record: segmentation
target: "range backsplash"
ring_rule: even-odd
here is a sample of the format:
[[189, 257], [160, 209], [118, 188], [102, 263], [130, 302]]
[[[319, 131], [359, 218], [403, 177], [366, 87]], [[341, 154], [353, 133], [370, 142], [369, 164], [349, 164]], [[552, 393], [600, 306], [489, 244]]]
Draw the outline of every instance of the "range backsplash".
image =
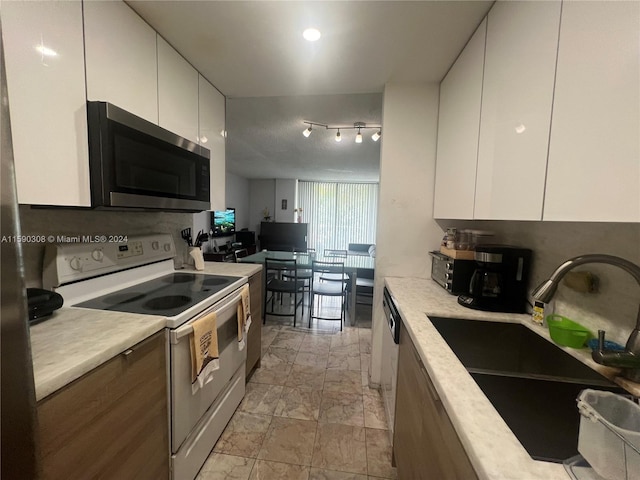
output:
[[[530, 286], [530, 291], [549, 277], [556, 267], [569, 258], [590, 253], [600, 253], [618, 256], [640, 265], [640, 224], [606, 223], [492, 221], [447, 221], [439, 220], [438, 224], [445, 230], [448, 226], [489, 230], [495, 233], [492, 243], [509, 244], [532, 249], [534, 253]], [[590, 264], [575, 268], [578, 271], [590, 271], [599, 277], [599, 292], [594, 294], [580, 293], [561, 285], [545, 313], [556, 313], [577, 321], [597, 333], [597, 329], [604, 329], [608, 338], [624, 344], [636, 323], [640, 301], [640, 287], [631, 275], [616, 267], [600, 264]]]
[[[174, 261], [176, 268], [180, 268], [189, 261], [186, 243], [181, 238], [180, 232], [183, 228], [192, 227], [194, 214], [185, 213], [106, 211], [53, 208], [33, 208], [27, 205], [20, 205], [19, 210], [22, 235], [26, 237], [33, 236], [75, 236], [104, 234], [105, 235], [137, 235], [149, 233], [168, 233], [172, 235], [177, 251]], [[26, 242], [22, 244], [26, 287], [40, 287], [42, 283], [43, 256], [46, 242]]]

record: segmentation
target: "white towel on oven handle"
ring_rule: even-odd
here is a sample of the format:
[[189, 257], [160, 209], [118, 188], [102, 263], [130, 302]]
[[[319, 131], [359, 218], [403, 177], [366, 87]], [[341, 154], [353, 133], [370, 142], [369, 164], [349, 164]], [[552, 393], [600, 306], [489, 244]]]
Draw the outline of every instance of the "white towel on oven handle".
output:
[[242, 288], [240, 300], [237, 307], [238, 331], [238, 347], [241, 352], [246, 347], [246, 336], [252, 323], [250, 308], [250, 294], [249, 287], [246, 283]]
[[215, 312], [212, 312], [207, 315], [197, 320], [192, 323], [193, 333], [190, 340], [191, 359], [192, 367], [192, 394], [194, 394], [212, 380], [214, 371], [219, 369], [219, 355], [217, 331], [217, 316]]

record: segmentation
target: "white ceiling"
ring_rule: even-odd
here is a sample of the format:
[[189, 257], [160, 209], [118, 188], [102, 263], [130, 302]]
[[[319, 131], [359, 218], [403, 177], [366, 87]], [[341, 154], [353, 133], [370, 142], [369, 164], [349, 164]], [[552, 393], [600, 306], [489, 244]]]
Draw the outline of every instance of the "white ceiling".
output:
[[[315, 132], [306, 140], [302, 135], [302, 120], [336, 124], [351, 124], [357, 121], [381, 123], [381, 95], [346, 96], [345, 94], [381, 94], [386, 82], [439, 82], [491, 6], [493, 1], [211, 1], [138, 0], [126, 2], [135, 10], [228, 98], [227, 113], [228, 122], [227, 167], [231, 172], [250, 178], [299, 178], [332, 180], [327, 175], [338, 167], [354, 173], [336, 172], [341, 179], [377, 180], [380, 143], [365, 142], [354, 148], [345, 131], [343, 143], [335, 143], [330, 132]], [[319, 42], [309, 43], [301, 37], [302, 30], [313, 25], [323, 33]], [[280, 97], [270, 99], [253, 97]], [[320, 133], [328, 140], [322, 141]]]

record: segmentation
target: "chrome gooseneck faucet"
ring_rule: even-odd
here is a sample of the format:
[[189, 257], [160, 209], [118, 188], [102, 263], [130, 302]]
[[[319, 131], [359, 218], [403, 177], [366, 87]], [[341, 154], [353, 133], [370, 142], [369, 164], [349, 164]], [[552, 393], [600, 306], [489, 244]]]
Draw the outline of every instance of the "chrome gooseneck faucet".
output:
[[[640, 382], [640, 306], [639, 308], [636, 326], [632, 331], [627, 341], [625, 350], [621, 352], [615, 351], [608, 351], [604, 349], [605, 333], [602, 329], [598, 331], [598, 349], [592, 353], [592, 357], [595, 362], [608, 366], [622, 368], [624, 377], [635, 382]], [[568, 260], [563, 263], [552, 273], [551, 277], [536, 288], [532, 295], [534, 299], [546, 303], [551, 300], [557, 289], [558, 284], [565, 274], [577, 266], [589, 263], [603, 263], [619, 267], [626, 271], [633, 276], [640, 287], [640, 266], [622, 258], [603, 254], [591, 254], [576, 257]]]

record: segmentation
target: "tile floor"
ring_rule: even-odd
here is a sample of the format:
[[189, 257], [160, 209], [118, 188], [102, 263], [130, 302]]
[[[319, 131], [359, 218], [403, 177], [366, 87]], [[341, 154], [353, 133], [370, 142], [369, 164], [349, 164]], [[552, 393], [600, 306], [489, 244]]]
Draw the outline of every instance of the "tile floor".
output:
[[[261, 367], [255, 371], [247, 385], [245, 397], [198, 475], [197, 480], [231, 479], [238, 480], [343, 480], [396, 479], [396, 471], [391, 465], [391, 449], [382, 398], [378, 390], [368, 388], [368, 372], [371, 344], [371, 307], [358, 305], [358, 320], [355, 327], [347, 326], [340, 332], [338, 322], [314, 321], [312, 328], [308, 328], [308, 316], [293, 329], [291, 320], [268, 316], [262, 331], [263, 354]], [[336, 310], [328, 301], [323, 310]]]

